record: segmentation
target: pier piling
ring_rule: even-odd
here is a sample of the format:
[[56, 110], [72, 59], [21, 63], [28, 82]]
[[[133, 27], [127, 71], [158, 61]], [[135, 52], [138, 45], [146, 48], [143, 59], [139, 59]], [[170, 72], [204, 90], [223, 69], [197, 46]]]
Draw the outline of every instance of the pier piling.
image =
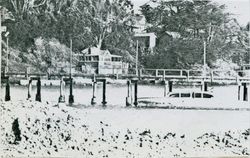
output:
[[163, 81], [164, 89], [164, 97], [168, 96], [167, 95], [167, 86], [168, 86], [165, 80]]
[[59, 95], [58, 103], [65, 103], [65, 99], [64, 90], [65, 85], [63, 80], [63, 76], [60, 81], [60, 97]]
[[28, 81], [29, 78], [30, 68], [28, 67], [27, 67], [25, 72], [25, 76]]
[[103, 106], [106, 106], [107, 102], [106, 101], [106, 79], [104, 79], [102, 80], [103, 84], [103, 96], [102, 100], [103, 98], [102, 102]]
[[168, 84], [169, 92], [172, 92], [173, 81], [168, 81]]
[[73, 89], [73, 80], [71, 76], [70, 79], [70, 89], [69, 100], [69, 104], [75, 103], [74, 102]]
[[93, 95], [91, 101], [91, 105], [95, 105], [96, 103], [96, 93], [95, 95], [96, 91], [95, 93], [96, 89], [96, 83], [97, 85], [95, 74], [92, 81], [93, 83]]
[[238, 85], [238, 99], [239, 101], [241, 97], [240, 96], [241, 94], [240, 93], [241, 85]]
[[37, 92], [35, 100], [41, 102], [41, 82], [40, 78], [38, 78], [37, 83]]
[[204, 91], [207, 92], [208, 90], [208, 82], [204, 82]]
[[243, 83], [243, 101], [248, 101], [248, 92], [247, 83]]
[[9, 77], [7, 77], [6, 90], [5, 97], [5, 101], [10, 101], [11, 99], [10, 94], [10, 90]]
[[138, 103], [138, 99], [137, 96], [138, 98], [137, 92], [138, 94], [138, 80], [135, 80], [134, 83], [134, 104], [137, 108]]
[[31, 98], [32, 84], [32, 79], [29, 79], [28, 88], [28, 95], [27, 99], [30, 99]]
[[131, 83], [129, 79], [127, 82], [127, 86], [128, 90], [127, 91], [126, 104], [127, 108], [129, 106], [131, 106], [130, 97], [131, 97], [130, 94], [130, 85]]

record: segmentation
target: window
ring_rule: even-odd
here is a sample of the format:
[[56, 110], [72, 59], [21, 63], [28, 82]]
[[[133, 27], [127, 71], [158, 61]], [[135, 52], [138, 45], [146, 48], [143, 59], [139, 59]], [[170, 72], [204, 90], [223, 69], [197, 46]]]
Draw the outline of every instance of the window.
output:
[[179, 93], [172, 93], [174, 94], [170, 94], [169, 97], [174, 97], [172, 98], [179, 97]]
[[111, 61], [111, 59], [109, 58], [105, 58], [104, 61]]
[[181, 97], [190, 97], [190, 93], [181, 93]]
[[210, 94], [208, 94], [204, 93], [203, 96], [203, 98], [211, 98], [214, 97]]
[[92, 56], [92, 61], [98, 61], [99, 59], [99, 57], [97, 56]]
[[119, 57], [112, 57], [112, 61], [121, 61], [121, 58]]
[[194, 93], [194, 98], [201, 98], [201, 93]]

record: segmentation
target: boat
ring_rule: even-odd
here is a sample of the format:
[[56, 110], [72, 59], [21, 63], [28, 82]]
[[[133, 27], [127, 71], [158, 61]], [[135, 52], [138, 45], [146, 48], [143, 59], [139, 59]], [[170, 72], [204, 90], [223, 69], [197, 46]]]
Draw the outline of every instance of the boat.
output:
[[214, 97], [212, 92], [210, 91], [197, 91], [193, 90], [187, 91], [183, 91], [173, 92], [169, 92], [167, 96], [165, 97], [144, 97], [138, 98], [138, 107], [141, 108], [153, 108], [174, 109], [184, 109], [203, 110], [246, 110], [250, 111], [250, 107], [248, 102], [227, 99], [219, 97]]

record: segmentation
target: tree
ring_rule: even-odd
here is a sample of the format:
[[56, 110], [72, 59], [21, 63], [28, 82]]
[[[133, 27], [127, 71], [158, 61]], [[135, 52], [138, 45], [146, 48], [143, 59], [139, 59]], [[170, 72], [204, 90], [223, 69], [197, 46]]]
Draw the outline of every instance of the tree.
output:
[[60, 72], [58, 71], [68, 72], [69, 68], [70, 56], [71, 50], [66, 46], [62, 44], [56, 39], [49, 39], [37, 38], [36, 40], [35, 38], [35, 43], [34, 47], [30, 49], [28, 55], [26, 56], [29, 64], [30, 64], [30, 66], [34, 68], [36, 72], [42, 72], [42, 73], [46, 72], [47, 74]]
[[[49, 41], [57, 39], [60, 44], [69, 47], [70, 39], [73, 39], [73, 51], [78, 53], [82, 50], [91, 46], [98, 46], [99, 48], [108, 49], [115, 53], [125, 56], [129, 55], [134, 51], [132, 47], [132, 34], [129, 24], [132, 23], [133, 11], [133, 6], [130, 0], [113, 0], [111, 1], [107, 0], [103, 1], [99, 0], [25, 0], [7, 0], [5, 1], [1, 1], [0, 4], [9, 9], [13, 14], [15, 19], [16, 19], [14, 23], [7, 23], [10, 34], [10, 46], [17, 50], [20, 50], [19, 57], [24, 64], [30, 64], [35, 66], [29, 58], [38, 57], [40, 52], [37, 48], [36, 39], [40, 38]], [[41, 71], [47, 71], [44, 65], [37, 64], [37, 69], [44, 69]], [[37, 59], [46, 60], [42, 56]], [[131, 56], [128, 56], [127, 60], [131, 59]], [[44, 63], [49, 64], [49, 61]]]
[[[159, 65], [165, 65], [165, 68], [191, 68], [196, 64], [202, 64], [203, 45], [203, 41], [206, 41], [207, 45], [207, 62], [210, 67], [212, 67], [217, 58], [223, 58], [226, 60], [231, 60], [234, 53], [245, 50], [240, 44], [240, 38], [242, 41], [243, 36], [237, 21], [231, 17], [231, 14], [225, 12], [225, 5], [218, 5], [209, 1], [183, 0], [185, 1], [165, 1], [155, 2], [159, 4], [154, 8], [148, 5], [147, 4], [141, 7], [143, 15], [146, 17], [147, 22], [152, 25], [148, 29], [148, 31], [157, 33], [157, 43], [156, 56], [160, 56], [165, 57], [163, 63], [159, 63]], [[175, 57], [173, 58], [169, 56], [170, 52]], [[173, 36], [173, 34], [177, 34], [179, 36]]]

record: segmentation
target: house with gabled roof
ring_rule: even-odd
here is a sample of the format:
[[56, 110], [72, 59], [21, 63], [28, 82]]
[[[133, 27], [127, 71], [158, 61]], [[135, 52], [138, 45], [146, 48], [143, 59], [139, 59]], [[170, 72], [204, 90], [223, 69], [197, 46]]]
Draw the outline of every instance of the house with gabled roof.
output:
[[126, 74], [128, 71], [128, 63], [122, 61], [122, 56], [116, 55], [111, 54], [108, 50], [102, 50], [96, 47], [89, 47], [91, 48], [84, 49], [81, 54], [78, 54], [77, 56], [78, 62], [78, 66], [83, 73], [90, 74]]

